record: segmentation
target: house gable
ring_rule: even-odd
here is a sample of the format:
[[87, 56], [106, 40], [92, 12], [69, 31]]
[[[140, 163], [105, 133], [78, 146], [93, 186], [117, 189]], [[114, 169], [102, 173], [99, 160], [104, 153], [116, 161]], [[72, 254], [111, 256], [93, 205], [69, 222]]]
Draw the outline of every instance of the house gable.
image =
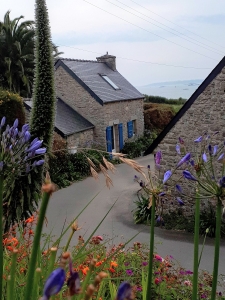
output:
[[[153, 142], [145, 152], [145, 156], [151, 153], [155, 150], [158, 145], [160, 146], [165, 143], [164, 139], [168, 137], [174, 137], [173, 133], [173, 129], [179, 121], [186, 113], [190, 114], [190, 120], [196, 121], [193, 117], [194, 111], [193, 104], [197, 101], [201, 102], [195, 106], [196, 110], [199, 111], [200, 106], [204, 111], [204, 99], [208, 100], [210, 104], [209, 111], [210, 111], [214, 104], [215, 96], [219, 96], [219, 99], [223, 99], [225, 105], [225, 69], [224, 71], [225, 63], [225, 56], [208, 76], [193, 94], [171, 121]], [[194, 132], [203, 130], [203, 126], [199, 126], [198, 128], [193, 128]], [[176, 140], [179, 136], [179, 132], [177, 132], [178, 136], [176, 138]], [[203, 113], [200, 117], [204, 117]], [[225, 107], [222, 105], [222, 110]], [[189, 111], [191, 107], [193, 110]], [[202, 102], [203, 106], [201, 107]], [[216, 80], [216, 82], [212, 81]], [[182, 125], [185, 126], [185, 124]]]

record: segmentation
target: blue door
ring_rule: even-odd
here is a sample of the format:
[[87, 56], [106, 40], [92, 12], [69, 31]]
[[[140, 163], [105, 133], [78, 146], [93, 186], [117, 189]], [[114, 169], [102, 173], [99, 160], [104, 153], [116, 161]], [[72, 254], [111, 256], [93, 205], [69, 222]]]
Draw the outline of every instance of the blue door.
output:
[[106, 138], [107, 148], [107, 152], [112, 152], [112, 127], [110, 126], [109, 125], [106, 129]]

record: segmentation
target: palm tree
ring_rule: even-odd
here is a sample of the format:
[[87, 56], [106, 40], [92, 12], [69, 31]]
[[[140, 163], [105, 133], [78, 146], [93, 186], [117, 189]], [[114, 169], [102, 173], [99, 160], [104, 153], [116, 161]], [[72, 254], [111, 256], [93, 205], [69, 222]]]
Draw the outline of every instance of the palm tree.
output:
[[[0, 23], [0, 86], [11, 91], [19, 94], [24, 97], [31, 97], [34, 73], [34, 40], [35, 36], [34, 23], [33, 21], [29, 21], [19, 22], [25, 17], [21, 16], [12, 20], [10, 18], [10, 11], [7, 11], [4, 17], [4, 21]], [[53, 45], [53, 56], [56, 57], [63, 53], [58, 51], [57, 46]]]

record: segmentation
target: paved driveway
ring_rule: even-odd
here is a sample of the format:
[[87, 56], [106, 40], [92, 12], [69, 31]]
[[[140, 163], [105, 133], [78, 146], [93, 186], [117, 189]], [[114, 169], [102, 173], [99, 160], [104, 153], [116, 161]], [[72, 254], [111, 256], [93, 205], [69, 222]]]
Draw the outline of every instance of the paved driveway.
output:
[[[94, 200], [79, 218], [79, 226], [82, 226], [82, 230], [77, 233], [88, 236], [99, 223], [113, 203], [119, 199], [99, 228], [97, 234], [106, 235], [113, 239], [112, 244], [127, 240], [134, 236], [136, 233], [141, 232], [134, 240], [149, 244], [149, 227], [144, 225], [134, 225], [131, 211], [134, 207], [133, 203], [136, 198], [136, 194], [138, 187], [137, 183], [133, 181], [133, 177], [137, 173], [125, 164], [117, 165], [117, 172], [112, 176], [114, 187], [109, 190], [105, 187], [105, 183], [103, 175], [101, 173], [99, 181], [95, 181], [92, 177], [87, 178], [55, 193], [52, 198], [47, 212], [48, 224], [48, 228], [45, 228], [45, 232], [50, 231], [53, 227], [53, 234], [59, 234], [64, 223], [68, 224], [96, 194], [97, 196]], [[193, 235], [182, 232], [177, 232], [156, 228], [155, 242], [157, 251], [161, 256], [171, 255], [179, 261], [181, 265], [192, 270], [193, 260]], [[205, 247], [200, 268], [212, 271], [214, 254], [213, 247], [213, 240], [209, 238]], [[225, 252], [225, 241], [222, 240], [219, 272], [225, 275], [225, 261], [223, 255]], [[148, 156], [137, 159], [139, 163], [145, 166], [154, 164], [153, 155]], [[75, 235], [72, 242], [76, 243], [77, 236]], [[67, 241], [68, 235], [63, 242]]]

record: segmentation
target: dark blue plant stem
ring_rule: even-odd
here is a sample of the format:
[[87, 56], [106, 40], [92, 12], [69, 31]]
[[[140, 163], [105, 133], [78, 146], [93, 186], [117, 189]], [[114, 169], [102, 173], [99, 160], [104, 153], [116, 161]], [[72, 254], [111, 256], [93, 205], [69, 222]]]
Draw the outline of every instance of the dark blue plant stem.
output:
[[151, 216], [151, 220], [150, 235], [150, 244], [149, 259], [148, 278], [148, 282], [146, 295], [146, 299], [150, 300], [151, 298], [152, 300], [152, 287], [153, 263], [154, 245], [154, 235], [155, 217], [155, 211], [156, 199], [154, 195], [152, 197]]
[[31, 257], [29, 263], [28, 273], [27, 277], [25, 295], [24, 300], [30, 300], [32, 296], [32, 293], [34, 278], [36, 267], [36, 262], [38, 250], [40, 246], [40, 240], [41, 236], [42, 228], [44, 221], [45, 215], [47, 208], [50, 196], [50, 193], [44, 192], [43, 194], [40, 211], [39, 212], [38, 222], [36, 228], [33, 243]]
[[2, 300], [3, 291], [2, 287], [3, 273], [3, 243], [2, 245], [3, 237], [3, 226], [2, 221], [3, 223], [3, 184], [4, 180], [3, 179], [3, 175], [0, 175], [0, 300]]
[[194, 240], [194, 257], [193, 276], [193, 283], [192, 296], [192, 300], [197, 300], [198, 298], [198, 273], [199, 255], [199, 232], [200, 214], [200, 198], [198, 188], [197, 189], [196, 193], [195, 212], [195, 221]]
[[217, 200], [216, 219], [216, 229], [215, 242], [214, 259], [213, 278], [212, 284], [211, 299], [212, 300], [216, 299], [216, 294], [218, 275], [219, 260], [220, 244], [221, 226], [222, 208], [222, 202], [219, 196], [217, 199]]

